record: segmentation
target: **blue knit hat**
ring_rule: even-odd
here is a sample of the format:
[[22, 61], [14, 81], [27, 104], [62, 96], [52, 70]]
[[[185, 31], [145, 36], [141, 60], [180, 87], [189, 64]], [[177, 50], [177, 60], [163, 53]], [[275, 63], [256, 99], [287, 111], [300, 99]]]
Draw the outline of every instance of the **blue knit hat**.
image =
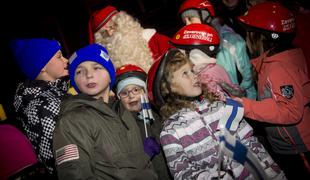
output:
[[80, 92], [76, 85], [76, 84], [74, 80], [75, 71], [79, 64], [80, 64], [86, 61], [93, 61], [98, 63], [102, 65], [108, 72], [111, 80], [110, 84], [110, 88], [111, 90], [113, 86], [115, 81], [115, 69], [106, 49], [102, 46], [98, 44], [91, 44], [76, 51], [69, 59], [69, 68], [70, 82], [77, 92]]
[[61, 48], [59, 43], [55, 40], [51, 40], [43, 38], [33, 38], [29, 39], [17, 39], [13, 40], [10, 42], [10, 46], [14, 56], [16, 63], [20, 69], [25, 75], [28, 79], [34, 80], [38, 76], [40, 72], [44, 67], [50, 60]]

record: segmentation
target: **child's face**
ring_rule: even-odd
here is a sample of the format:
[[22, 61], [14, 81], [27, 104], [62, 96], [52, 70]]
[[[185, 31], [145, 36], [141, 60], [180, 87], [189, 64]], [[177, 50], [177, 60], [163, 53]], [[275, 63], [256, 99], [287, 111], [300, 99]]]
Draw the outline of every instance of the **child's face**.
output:
[[45, 66], [45, 71], [49, 77], [51, 79], [49, 80], [55, 81], [55, 80], [60, 78], [60, 77], [68, 75], [68, 59], [64, 58], [60, 50], [51, 58], [51, 59]]
[[87, 94], [96, 98], [103, 97], [109, 93], [109, 87], [110, 79], [108, 71], [100, 64], [97, 63], [92, 61], [85, 61], [78, 66], [75, 71], [74, 78], [76, 84], [79, 90], [83, 93]]
[[123, 104], [127, 110], [136, 112], [140, 112], [141, 110], [141, 95], [144, 94], [144, 91], [142, 87], [135, 85], [131, 84], [133, 85], [128, 85], [124, 88], [122, 89], [118, 95], [118, 96]]
[[180, 68], [172, 74], [173, 77], [171, 82], [171, 90], [176, 93], [180, 95], [190, 97], [194, 97], [199, 96], [202, 92], [201, 86], [198, 80], [196, 75], [193, 73], [192, 64], [188, 63], [186, 63]]

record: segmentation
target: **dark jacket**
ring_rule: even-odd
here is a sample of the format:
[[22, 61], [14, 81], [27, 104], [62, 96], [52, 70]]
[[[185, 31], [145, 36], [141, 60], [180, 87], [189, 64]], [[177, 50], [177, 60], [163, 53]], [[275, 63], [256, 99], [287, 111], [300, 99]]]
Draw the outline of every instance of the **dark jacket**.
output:
[[[160, 154], [155, 156], [151, 161], [158, 176], [159, 180], [166, 180], [173, 179], [171, 175], [170, 174], [164, 154], [164, 153], [161, 147], [161, 151]], [[160, 116], [154, 111], [152, 109], [152, 113], [153, 115], [155, 120], [151, 123], [147, 123], [147, 129], [149, 137], [153, 137], [158, 141], [156, 142], [160, 143], [160, 138], [159, 138], [162, 128], [162, 120]], [[134, 112], [132, 113], [138, 126], [140, 130], [142, 140], [144, 141], [146, 137], [144, 122], [139, 113]], [[113, 103], [113, 108], [118, 112], [124, 111], [125, 108], [120, 101], [116, 101], [114, 105]]]
[[19, 84], [17, 88], [14, 101], [14, 105], [17, 119], [22, 122], [22, 126], [33, 146], [38, 157], [40, 163], [42, 163], [49, 173], [55, 175], [55, 163], [53, 154], [52, 149], [52, 139], [54, 128], [55, 128], [56, 120], [60, 110], [60, 105], [62, 98], [67, 97], [68, 83], [69, 77], [63, 77], [65, 78], [58, 79], [54, 82], [49, 82], [41, 80], [33, 80], [35, 81], [27, 80], [24, 82]]
[[54, 133], [54, 140], [53, 147], [56, 159], [56, 166], [59, 179], [127, 179], [157, 179], [157, 176], [152, 167], [148, 162], [148, 157], [144, 154], [139, 130], [131, 114], [127, 111], [120, 112], [120, 116], [115, 113], [103, 100], [97, 100], [83, 94], [79, 94], [64, 101], [61, 106], [61, 112]]

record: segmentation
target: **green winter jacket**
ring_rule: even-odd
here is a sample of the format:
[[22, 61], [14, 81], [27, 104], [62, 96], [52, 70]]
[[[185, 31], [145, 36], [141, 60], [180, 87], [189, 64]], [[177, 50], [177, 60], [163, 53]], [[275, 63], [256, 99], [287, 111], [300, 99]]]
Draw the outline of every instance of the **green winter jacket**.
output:
[[152, 166], [148, 161], [148, 157], [143, 151], [143, 145], [139, 129], [131, 113], [127, 111], [121, 111], [118, 116], [103, 100], [97, 100], [82, 94], [70, 97], [61, 104], [61, 110], [54, 133], [53, 140], [53, 148], [56, 160], [56, 166], [59, 179], [68, 179], [72, 180], [77, 179], [138, 179], [157, 179], [157, 176]]
[[[163, 150], [161, 148], [160, 154], [156, 155], [152, 160], [152, 162], [154, 169], [157, 174], [159, 179], [162, 180], [169, 180], [174, 178], [170, 175], [170, 174], [166, 159], [165, 158]], [[157, 140], [158, 143], [160, 143], [160, 136], [159, 138], [162, 128], [162, 120], [160, 116], [154, 111], [152, 109], [152, 113], [154, 118], [154, 122], [150, 123], [147, 123], [146, 128], [147, 126], [148, 136], [153, 137]], [[140, 130], [140, 134], [143, 141], [146, 139], [145, 127], [142, 115], [140, 117], [139, 113], [133, 112], [132, 113], [132, 114], [135, 119], [136, 123]], [[125, 108], [122, 104], [120, 100], [117, 100], [113, 105], [113, 110], [114, 108], [116, 112], [120, 111], [123, 111]]]

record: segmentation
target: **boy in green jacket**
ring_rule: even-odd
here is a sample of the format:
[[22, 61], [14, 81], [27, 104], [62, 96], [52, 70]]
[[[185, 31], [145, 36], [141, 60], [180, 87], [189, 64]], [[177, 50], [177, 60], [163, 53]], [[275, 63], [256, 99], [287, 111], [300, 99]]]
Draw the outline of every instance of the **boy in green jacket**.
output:
[[71, 57], [69, 61], [69, 71], [71, 84], [79, 94], [69, 98], [61, 104], [61, 110], [57, 124], [54, 133], [54, 140], [53, 147], [55, 155], [58, 174], [59, 179], [157, 179], [157, 175], [148, 161], [148, 157], [143, 151], [143, 145], [139, 130], [132, 115], [127, 111], [123, 111], [118, 114], [108, 106], [109, 92], [115, 81], [115, 70], [107, 51], [103, 46], [96, 44], [91, 44], [75, 52]]

